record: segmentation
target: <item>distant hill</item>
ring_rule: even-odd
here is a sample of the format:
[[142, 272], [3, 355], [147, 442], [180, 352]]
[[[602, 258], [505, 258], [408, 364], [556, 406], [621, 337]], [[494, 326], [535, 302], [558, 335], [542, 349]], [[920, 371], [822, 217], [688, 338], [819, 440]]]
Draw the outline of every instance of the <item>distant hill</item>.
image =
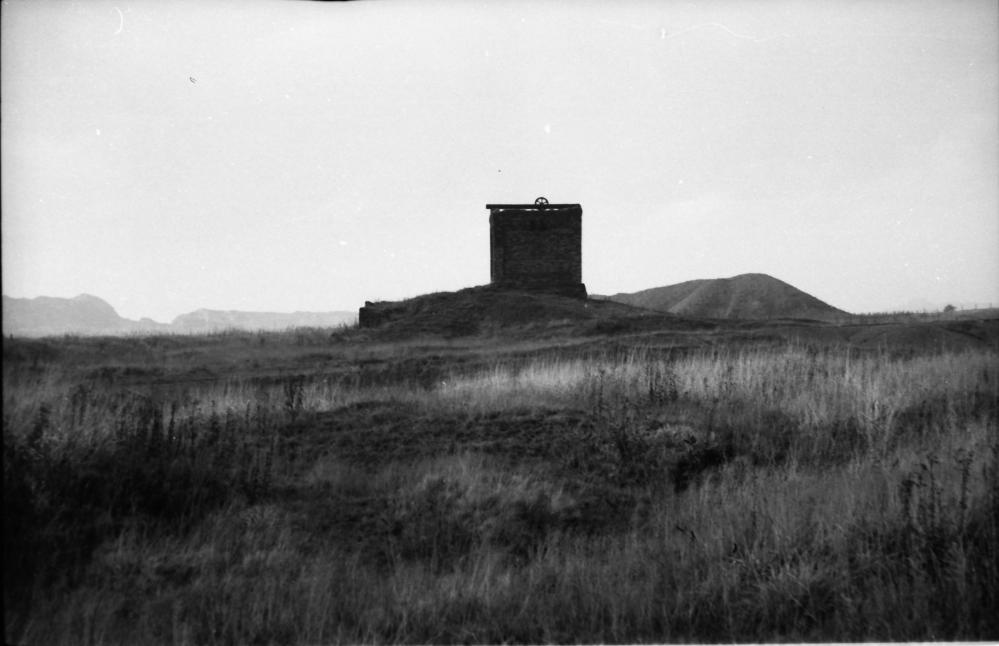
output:
[[82, 294], [72, 298], [63, 298], [42, 296], [35, 298], [14, 298], [4, 295], [2, 299], [2, 326], [4, 335], [37, 336], [69, 334], [95, 335], [111, 335], [154, 330], [169, 327], [147, 319], [136, 321], [120, 317], [111, 305], [96, 296]]
[[160, 323], [147, 318], [137, 321], [121, 317], [109, 303], [95, 296], [82, 294], [73, 298], [46, 297], [24, 298], [2, 297], [2, 318], [3, 334], [32, 337], [69, 334], [92, 335], [118, 335], [136, 333], [201, 333], [225, 329], [277, 330], [295, 327], [327, 327], [353, 323], [357, 319], [354, 312], [307, 312], [283, 313], [201, 310], [177, 316], [171, 324]]
[[672, 285], [648, 289], [632, 293], [621, 293], [605, 297], [609, 300], [630, 305], [689, 317], [749, 319], [777, 319], [798, 318], [824, 320], [848, 316], [847, 312], [834, 307], [784, 282], [765, 274], [751, 273], [728, 278], [694, 280]]
[[[485, 286], [449, 293], [427, 294], [406, 301], [374, 303], [367, 308], [387, 334], [440, 333], [450, 336], [529, 326], [550, 329], [561, 326], [589, 332], [624, 326], [630, 328], [662, 324], [649, 310], [694, 319], [841, 319], [848, 314], [782, 281], [763, 274], [745, 274], [731, 278], [698, 280], [631, 293], [583, 300], [556, 296], [502, 291]], [[36, 297], [31, 299], [3, 296], [3, 333], [21, 336], [40, 336], [70, 334], [93, 335], [118, 335], [136, 333], [202, 333], [227, 329], [276, 330], [298, 327], [332, 327], [356, 322], [356, 312], [297, 312], [291, 313], [228, 311], [202, 309], [180, 315], [167, 325], [147, 318], [137, 321], [120, 317], [111, 305], [96, 296], [83, 294], [73, 298]], [[669, 325], [676, 326], [682, 322], [672, 319]]]
[[293, 327], [331, 327], [354, 323], [357, 314], [350, 312], [298, 312], [289, 313], [228, 311], [201, 309], [181, 315], [173, 320], [170, 326], [172, 331], [187, 332], [202, 332], [225, 329], [271, 330], [281, 330]]

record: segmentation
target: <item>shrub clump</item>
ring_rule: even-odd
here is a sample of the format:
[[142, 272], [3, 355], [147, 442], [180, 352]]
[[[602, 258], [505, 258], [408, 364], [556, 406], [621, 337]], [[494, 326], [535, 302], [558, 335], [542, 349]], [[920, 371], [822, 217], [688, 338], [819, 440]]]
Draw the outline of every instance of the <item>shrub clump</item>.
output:
[[43, 403], [29, 432], [16, 430], [4, 420], [4, 539], [5, 597], [36, 579], [44, 581], [62, 577], [72, 582], [87, 565], [91, 553], [102, 541], [121, 532], [125, 526], [158, 527], [181, 532], [230, 499], [256, 500], [271, 486], [273, 471], [273, 449], [231, 412], [223, 416], [214, 411], [204, 417], [177, 418], [178, 406], [173, 406], [165, 423], [163, 406], [141, 397], [117, 406], [110, 433], [84, 435], [80, 429], [74, 429], [77, 434], [63, 432], [54, 419], [49, 406]]

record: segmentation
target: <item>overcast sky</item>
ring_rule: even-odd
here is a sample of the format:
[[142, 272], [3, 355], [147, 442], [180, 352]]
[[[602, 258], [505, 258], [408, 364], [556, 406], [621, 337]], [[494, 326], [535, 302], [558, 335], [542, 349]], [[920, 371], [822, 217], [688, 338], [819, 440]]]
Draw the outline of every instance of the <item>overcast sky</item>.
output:
[[276, 0], [268, 2], [34, 1], [2, 2], [2, 293], [15, 297], [98, 295], [127, 317], [165, 320], [197, 308], [273, 311], [355, 309], [365, 300], [394, 299], [489, 282], [487, 202], [533, 202], [537, 196], [583, 206], [583, 278], [590, 292], [605, 294], [749, 272], [767, 272], [849, 312], [999, 300], [999, 18], [994, 0], [776, 2], [451, 2], [378, 0], [340, 3]]

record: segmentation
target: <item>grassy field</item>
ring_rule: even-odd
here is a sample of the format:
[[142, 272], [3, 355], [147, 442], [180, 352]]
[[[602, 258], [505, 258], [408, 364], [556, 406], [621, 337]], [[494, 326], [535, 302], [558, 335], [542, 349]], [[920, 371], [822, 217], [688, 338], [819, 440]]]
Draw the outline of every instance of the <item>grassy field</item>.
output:
[[960, 640], [999, 639], [999, 353], [993, 343], [969, 349], [918, 346], [863, 348], [793, 335], [707, 329], [654, 335], [604, 327], [584, 337], [560, 335], [383, 340], [358, 330], [131, 338], [4, 339], [4, 590], [6, 642], [21, 644], [313, 644], [347, 642], [593, 642]]

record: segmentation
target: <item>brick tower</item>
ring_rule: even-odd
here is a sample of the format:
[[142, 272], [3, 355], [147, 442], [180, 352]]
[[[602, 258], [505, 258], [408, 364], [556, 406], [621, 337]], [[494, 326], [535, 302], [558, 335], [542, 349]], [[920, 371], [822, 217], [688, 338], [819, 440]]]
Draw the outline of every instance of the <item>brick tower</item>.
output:
[[545, 292], [581, 298], [586, 298], [586, 289], [582, 282], [581, 225], [582, 210], [580, 204], [549, 204], [545, 198], [539, 198], [532, 204], [486, 204], [490, 218], [491, 284], [501, 288]]

